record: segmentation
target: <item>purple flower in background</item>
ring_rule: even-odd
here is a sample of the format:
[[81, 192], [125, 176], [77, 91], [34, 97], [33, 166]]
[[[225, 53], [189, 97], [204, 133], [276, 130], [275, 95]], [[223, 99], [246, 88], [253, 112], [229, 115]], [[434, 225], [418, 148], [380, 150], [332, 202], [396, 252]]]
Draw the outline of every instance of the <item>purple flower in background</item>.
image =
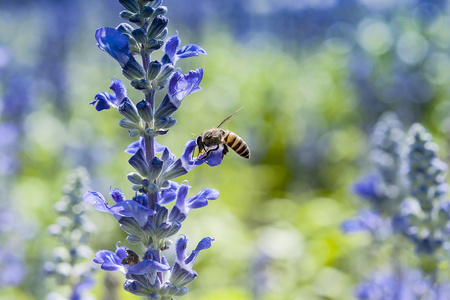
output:
[[375, 231], [383, 226], [383, 221], [381, 217], [377, 214], [372, 211], [368, 210], [363, 210], [358, 213], [357, 218], [348, 219], [344, 221], [341, 225], [342, 230], [346, 233], [350, 233], [362, 231]]

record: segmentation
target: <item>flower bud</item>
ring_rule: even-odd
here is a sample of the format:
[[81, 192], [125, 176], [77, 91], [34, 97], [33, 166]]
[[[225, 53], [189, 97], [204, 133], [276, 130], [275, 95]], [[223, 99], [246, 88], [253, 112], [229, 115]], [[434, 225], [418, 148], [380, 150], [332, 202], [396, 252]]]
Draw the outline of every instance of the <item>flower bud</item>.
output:
[[156, 209], [156, 213], [153, 218], [153, 221], [156, 226], [158, 226], [161, 224], [166, 222], [167, 220], [168, 214], [169, 212], [167, 208], [163, 206], [158, 205], [158, 208]]
[[158, 50], [164, 45], [164, 41], [160, 39], [150, 39], [148, 42], [147, 46], [149, 50]]
[[131, 188], [133, 191], [140, 191], [142, 189], [142, 185], [140, 184], [133, 184]]
[[146, 6], [141, 10], [141, 14], [143, 18], [150, 18], [153, 14], [155, 10], [154, 8], [147, 6]]
[[169, 119], [164, 117], [162, 118], [160, 118], [155, 121], [155, 128], [165, 128], [166, 124], [167, 125], [169, 121]]
[[123, 23], [119, 24], [116, 28], [117, 30], [123, 34], [131, 34], [131, 32], [135, 29], [132, 26], [127, 23]]
[[139, 90], [148, 89], [150, 88], [150, 84], [149, 80], [145, 79], [135, 79], [131, 81], [131, 84], [135, 89]]
[[126, 9], [130, 11], [135, 13], [139, 12], [139, 6], [136, 0], [119, 0], [119, 3]]
[[158, 75], [161, 69], [162, 65], [160, 61], [155, 60], [155, 61], [150, 62], [147, 74], [148, 79], [151, 80], [155, 79]]
[[153, 243], [150, 244], [149, 248], [154, 251], [158, 249], [159, 247], [158, 243], [153, 242]]
[[174, 71], [174, 66], [171, 64], [166, 64], [163, 68], [158, 77], [159, 80], [169, 80], [172, 75]]
[[140, 45], [136, 40], [131, 34], [132, 33], [123, 33], [123, 34], [126, 38], [128, 41], [129, 45], [129, 49], [130, 53], [137, 53], [141, 51], [140, 46]]
[[139, 43], [144, 44], [147, 42], [147, 37], [144, 29], [140, 28], [138, 29], [136, 29], [131, 32], [132, 35]]
[[127, 10], [123, 10], [125, 11], [121, 11], [119, 14], [119, 16], [123, 19], [127, 21], [131, 20], [130, 19], [134, 14], [131, 12]]
[[175, 296], [180, 297], [186, 295], [188, 293], [188, 289], [185, 287], [181, 287], [177, 293], [172, 296]]
[[125, 129], [130, 130], [137, 129], [139, 128], [139, 124], [133, 122], [126, 118], [123, 119], [119, 121], [119, 126]]
[[172, 296], [176, 294], [180, 291], [180, 290], [181, 289], [174, 285], [171, 285], [167, 293], [168, 295]]
[[136, 105], [138, 112], [138, 113], [142, 120], [143, 120], [148, 123], [152, 123], [151, 122], [153, 118], [153, 114], [152, 110], [148, 101], [143, 100], [139, 102]]
[[144, 78], [145, 74], [145, 72], [143, 68], [136, 60], [133, 56], [130, 56], [130, 58], [128, 61], [124, 66], [122, 72], [124, 76], [130, 80], [136, 79], [140, 79]]
[[159, 35], [155, 37], [155, 39], [160, 40], [164, 40], [166, 37], [168, 33], [168, 29], [166, 27]]
[[155, 16], [160, 15], [164, 15], [166, 14], [168, 10], [167, 7], [163, 6], [160, 6], [154, 10], [154, 14]]
[[143, 185], [142, 184], [143, 177], [138, 174], [139, 173], [132, 172], [128, 174], [127, 173], [127, 178], [131, 183], [139, 185]]
[[140, 236], [134, 235], [130, 235], [128, 236], [127, 236], [126, 240], [131, 244], [137, 244], [142, 243], [142, 240]]
[[150, 2], [150, 6], [154, 7], [155, 8], [159, 7], [162, 3], [162, 0], [155, 0], [151, 1], [147, 1]]
[[171, 64], [167, 64], [163, 66], [163, 68], [157, 78], [154, 82], [154, 87], [160, 89], [167, 85], [174, 71], [174, 66]]
[[176, 234], [181, 228], [181, 223], [177, 221], [173, 221], [172, 223], [171, 221], [171, 226], [170, 230], [167, 231], [165, 237], [170, 237]]
[[159, 187], [156, 184], [152, 183], [148, 185], [147, 190], [150, 192], [155, 193], [159, 191]]
[[139, 124], [141, 121], [140, 117], [139, 117], [137, 109], [133, 102], [127, 97], [125, 97], [121, 104], [119, 106], [119, 113], [125, 117], [129, 120], [135, 123]]
[[148, 38], [154, 38], [160, 34], [166, 27], [168, 23], [168, 18], [165, 17], [161, 15], [157, 15], [153, 20], [147, 32]]
[[139, 26], [143, 25], [142, 24], [142, 16], [138, 13], [134, 14], [129, 18], [130, 23], [131, 22], [134, 23]]
[[154, 180], [159, 177], [159, 176], [161, 173], [163, 165], [163, 161], [159, 158], [157, 157], [153, 157], [155, 158], [152, 158], [149, 165], [149, 169], [148, 173], [149, 175], [149, 179], [153, 181]]
[[143, 177], [147, 177], [148, 173], [148, 165], [145, 158], [142, 148], [140, 148], [128, 161], [131, 166]]
[[129, 131], [129, 136], [132, 137], [136, 137], [140, 136], [140, 131], [138, 129], [134, 129]]
[[167, 125], [166, 125], [165, 129], [171, 128], [172, 127], [176, 124], [177, 120], [171, 117], [169, 117], [168, 120], [169, 120]]

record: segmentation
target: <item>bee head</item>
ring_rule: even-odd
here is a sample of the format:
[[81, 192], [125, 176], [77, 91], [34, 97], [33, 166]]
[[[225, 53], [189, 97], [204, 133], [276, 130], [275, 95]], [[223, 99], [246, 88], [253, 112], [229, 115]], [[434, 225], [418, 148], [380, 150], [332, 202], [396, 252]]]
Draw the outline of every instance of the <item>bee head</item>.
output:
[[198, 155], [199, 155], [204, 151], [205, 151], [204, 143], [203, 142], [202, 137], [201, 135], [196, 138], [196, 142], [198, 149]]

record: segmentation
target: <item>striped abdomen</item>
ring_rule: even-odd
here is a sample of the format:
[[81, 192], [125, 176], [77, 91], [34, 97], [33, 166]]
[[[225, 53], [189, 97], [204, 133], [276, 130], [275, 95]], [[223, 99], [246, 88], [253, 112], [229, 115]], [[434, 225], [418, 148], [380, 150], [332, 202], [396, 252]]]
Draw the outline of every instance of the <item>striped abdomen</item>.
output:
[[226, 130], [223, 138], [223, 142], [228, 146], [234, 150], [237, 154], [245, 158], [250, 158], [250, 150], [248, 146], [243, 139], [236, 134], [230, 131]]

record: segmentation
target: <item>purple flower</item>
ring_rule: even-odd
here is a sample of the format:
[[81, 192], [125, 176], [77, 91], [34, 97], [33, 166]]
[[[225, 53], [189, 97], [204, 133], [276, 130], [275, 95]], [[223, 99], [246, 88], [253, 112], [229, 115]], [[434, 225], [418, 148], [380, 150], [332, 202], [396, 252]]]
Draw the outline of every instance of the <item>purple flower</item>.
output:
[[353, 192], [357, 195], [368, 201], [373, 202], [375, 202], [380, 198], [378, 189], [379, 179], [376, 175], [372, 174], [367, 176], [356, 182], [353, 186]]
[[196, 92], [202, 89], [199, 85], [202, 79], [203, 75], [203, 69], [199, 68], [195, 70], [191, 70], [188, 74], [183, 74], [179, 70], [174, 73], [170, 79], [168, 88], [168, 92], [161, 103], [158, 107], [155, 112], [155, 119], [166, 118], [172, 116], [175, 111], [179, 108], [183, 99], [188, 95], [195, 92]]
[[119, 247], [118, 248], [116, 244], [116, 253], [108, 250], [101, 250], [96, 252], [95, 256], [93, 260], [95, 263], [100, 264], [102, 269], [108, 271], [114, 271], [118, 270], [125, 274], [126, 274], [127, 270], [126, 266], [122, 264], [122, 260], [128, 256], [126, 247]]
[[193, 158], [192, 156], [194, 151], [196, 147], [196, 140], [190, 140], [186, 143], [184, 151], [181, 157], [176, 160], [172, 156], [170, 160], [164, 161], [165, 166], [164, 166], [162, 178], [164, 180], [169, 180], [186, 174], [199, 165], [206, 163], [211, 166], [216, 166], [220, 164], [224, 155], [220, 149], [211, 153], [207, 158], [203, 159]]
[[195, 70], [191, 70], [188, 74], [184, 74], [180, 71], [175, 72], [172, 76], [169, 83], [168, 90], [168, 94], [170, 101], [173, 105], [178, 108], [185, 97], [190, 94], [201, 90], [201, 87], [199, 85], [203, 77], [203, 68], [198, 68]]
[[400, 277], [390, 274], [376, 273], [367, 280], [358, 285], [355, 291], [355, 295], [357, 299], [366, 300], [404, 300], [427, 299], [442, 300], [447, 299], [448, 294], [444, 293], [448, 287], [444, 285], [439, 285], [433, 286], [420, 272], [413, 270], [404, 270], [400, 276]]
[[182, 183], [179, 188], [177, 193], [175, 206], [172, 209], [169, 215], [169, 221], [176, 221], [180, 222], [184, 221], [191, 210], [203, 207], [208, 205], [208, 201], [217, 199], [219, 196], [219, 191], [212, 189], [207, 188], [202, 190], [192, 197], [186, 199], [190, 186], [186, 183]]
[[97, 29], [95, 35], [95, 39], [96, 37], [98, 47], [102, 50], [108, 53], [116, 60], [117, 60], [122, 68], [125, 66], [132, 57], [129, 51], [129, 44], [127, 38], [121, 33], [117, 29], [106, 27]]
[[345, 221], [341, 224], [341, 229], [346, 233], [352, 233], [360, 231], [374, 231], [378, 229], [383, 226], [383, 221], [381, 217], [376, 213], [372, 211], [368, 210], [364, 210], [358, 213], [357, 218], [353, 219], [349, 219]]
[[[135, 154], [141, 147], [145, 153], [145, 145], [144, 140], [145, 139], [141, 138], [140, 139], [136, 141], [129, 144], [124, 151], [125, 152], [129, 154]], [[155, 141], [154, 142], [155, 153], [162, 153], [167, 147], [162, 145]]]
[[200, 54], [206, 55], [207, 54], [205, 50], [199, 46], [194, 44], [190, 44], [186, 45], [179, 49], [180, 43], [181, 42], [178, 34], [169, 37], [166, 42], [163, 49], [165, 54], [162, 59], [162, 63], [172, 63], [174, 66], [178, 60], [182, 58], [197, 56]]
[[74, 285], [73, 288], [72, 292], [70, 296], [69, 300], [82, 300], [83, 298], [83, 293], [85, 293], [85, 292], [93, 287], [95, 283], [94, 279], [90, 277], [89, 277], [87, 278], [86, 278], [82, 281]]
[[144, 227], [149, 219], [149, 216], [155, 215], [155, 211], [147, 208], [142, 205], [136, 201], [130, 200], [126, 200], [118, 195], [122, 192], [116, 189], [111, 192], [111, 194], [116, 202], [116, 205], [111, 206], [107, 203], [103, 195], [97, 192], [88, 192], [83, 196], [83, 200], [89, 204], [94, 205], [96, 210], [109, 213], [117, 219], [119, 223], [123, 223], [127, 221], [127, 219], [132, 218], [138, 223], [140, 227]]
[[92, 102], [89, 103], [90, 105], [95, 106], [96, 110], [99, 111], [113, 107], [117, 109], [122, 101], [127, 95], [127, 91], [124, 83], [120, 80], [115, 80], [111, 79], [111, 83], [110, 87], [114, 92], [114, 94], [103, 92], [97, 94]]
[[174, 265], [170, 279], [171, 284], [181, 287], [185, 286], [191, 282], [196, 278], [197, 274], [192, 268], [195, 261], [200, 251], [210, 248], [214, 238], [210, 237], [206, 237], [201, 240], [198, 244], [195, 250], [186, 258], [187, 239], [184, 235], [177, 240], [176, 246], [176, 261]]

